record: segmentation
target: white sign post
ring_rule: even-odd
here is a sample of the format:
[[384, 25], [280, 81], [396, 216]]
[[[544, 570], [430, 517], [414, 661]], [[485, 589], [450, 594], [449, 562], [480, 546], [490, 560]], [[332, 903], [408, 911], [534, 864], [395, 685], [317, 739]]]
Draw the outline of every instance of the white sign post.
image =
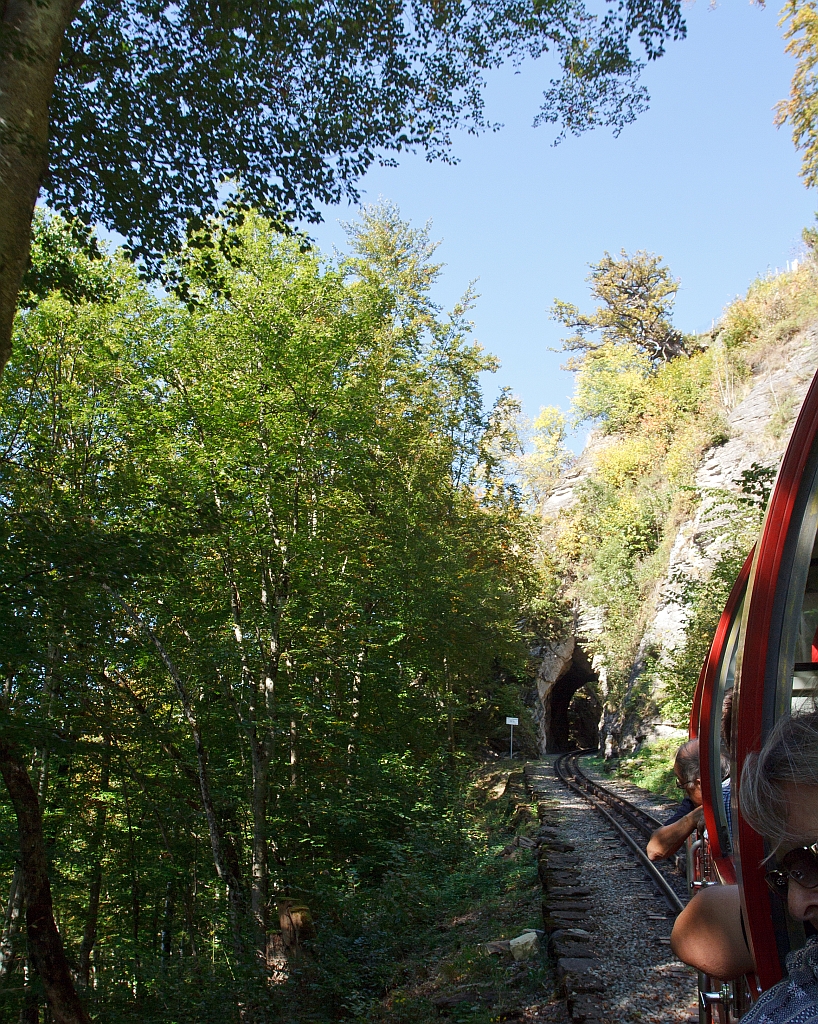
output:
[[519, 721], [517, 717], [506, 717], [506, 724], [510, 726], [510, 759], [513, 759], [513, 729], [515, 725], [519, 725]]

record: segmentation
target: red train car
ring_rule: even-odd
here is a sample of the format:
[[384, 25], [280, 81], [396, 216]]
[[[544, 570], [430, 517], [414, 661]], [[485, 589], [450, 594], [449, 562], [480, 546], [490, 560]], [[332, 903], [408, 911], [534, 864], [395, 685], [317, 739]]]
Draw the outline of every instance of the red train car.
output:
[[[691, 893], [706, 885], [736, 883], [736, 874], [732, 854], [731, 807], [730, 803], [731, 777], [724, 778], [723, 765], [730, 756], [732, 716], [723, 714], [734, 687], [742, 616], [753, 557], [752, 551], [744, 564], [720, 618], [710, 649], [701, 670], [691, 712], [689, 733], [691, 738], [698, 738], [705, 832], [688, 840], [688, 880]], [[749, 1004], [751, 989], [757, 988], [752, 981], [724, 986], [704, 974], [699, 974], [700, 1022], [704, 1024], [738, 1019]]]
[[[756, 965], [756, 977], [750, 979], [746, 994], [753, 998], [782, 978], [786, 953], [805, 943], [804, 926], [789, 917], [782, 899], [772, 894], [764, 882], [765, 860], [770, 852], [761, 837], [742, 818], [737, 798], [737, 781], [748, 753], [759, 750], [776, 721], [783, 715], [813, 702], [818, 695], [818, 373], [803, 403], [769, 501], [758, 543], [746, 563], [725, 609], [700, 677], [691, 722], [691, 734], [699, 737], [706, 836], [693, 867], [695, 884], [739, 882], [747, 934]], [[730, 751], [730, 803], [725, 805], [720, 757], [726, 752], [721, 723], [723, 700], [734, 689]], [[743, 999], [734, 992], [734, 1006], [722, 1005], [720, 1020], [729, 1009], [738, 1017]]]
[[[740, 639], [735, 708], [736, 738], [731, 777], [738, 779], [748, 753], [760, 748], [779, 716], [812, 702], [818, 693], [818, 553], [815, 536], [818, 529], [818, 379], [816, 375], [805, 398], [771, 495], [750, 573]], [[734, 792], [733, 805], [736, 817], [735, 858], [745, 920], [761, 989], [766, 989], [782, 977], [786, 953], [805, 942], [804, 927], [787, 916], [784, 904], [765, 886], [763, 861], [770, 852], [759, 835], [742, 819]]]

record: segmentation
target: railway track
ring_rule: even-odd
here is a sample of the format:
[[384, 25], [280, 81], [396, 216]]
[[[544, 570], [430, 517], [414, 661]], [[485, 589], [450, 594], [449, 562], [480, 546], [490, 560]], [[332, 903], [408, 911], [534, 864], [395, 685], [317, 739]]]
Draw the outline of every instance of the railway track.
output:
[[651, 813], [588, 776], [577, 759], [594, 751], [579, 751], [527, 767], [527, 786], [537, 801], [542, 840], [537, 867], [543, 888], [543, 917], [560, 990], [573, 1024], [697, 1024], [699, 1018], [696, 973], [676, 959], [670, 949], [670, 929], [687, 896], [686, 880], [670, 873], [663, 875], [644, 855], [647, 838], [660, 823]]
[[557, 776], [565, 786], [591, 804], [636, 858], [644, 872], [674, 914], [678, 914], [684, 908], [685, 902], [665, 875], [644, 853], [645, 840], [663, 823], [648, 812], [593, 780], [582, 771], [578, 763], [578, 757], [596, 752], [592, 750], [582, 750], [561, 755], [554, 761], [554, 769]]

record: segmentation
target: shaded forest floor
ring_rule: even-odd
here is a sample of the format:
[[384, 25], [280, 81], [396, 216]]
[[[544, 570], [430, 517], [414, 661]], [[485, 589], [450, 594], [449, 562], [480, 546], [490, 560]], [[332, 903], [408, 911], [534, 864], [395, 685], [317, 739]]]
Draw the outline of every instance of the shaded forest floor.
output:
[[480, 1024], [502, 1021], [551, 1022], [567, 1020], [563, 1003], [554, 998], [553, 976], [543, 949], [527, 960], [515, 961], [509, 952], [489, 953], [485, 943], [516, 937], [526, 930], [542, 928], [541, 891], [537, 875], [535, 850], [514, 843], [515, 838], [533, 835], [538, 827], [536, 812], [524, 790], [522, 768], [507, 761], [490, 764], [475, 772], [462, 809], [470, 838], [470, 855], [452, 866], [444, 883], [423, 895], [434, 898], [433, 912], [423, 926], [415, 921], [410, 934], [393, 934], [391, 960], [383, 991], [375, 998], [367, 999], [363, 991], [346, 1006], [351, 1019], [406, 1024], [421, 1024], [426, 1021]]

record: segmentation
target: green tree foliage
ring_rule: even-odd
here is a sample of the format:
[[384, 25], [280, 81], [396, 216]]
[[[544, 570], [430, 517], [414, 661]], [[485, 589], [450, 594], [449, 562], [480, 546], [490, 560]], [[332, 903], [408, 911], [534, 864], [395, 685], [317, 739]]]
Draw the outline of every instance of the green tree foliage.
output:
[[566, 416], [557, 407], [543, 407], [532, 425], [530, 440], [530, 450], [524, 454], [520, 460], [520, 471], [525, 492], [535, 506], [540, 506], [546, 498], [564, 470], [570, 465], [573, 457], [567, 445], [569, 423]]
[[785, 27], [784, 38], [788, 40], [786, 50], [796, 61], [789, 98], [778, 103], [776, 108], [775, 123], [780, 125], [790, 122], [795, 148], [802, 151], [801, 175], [807, 186], [814, 187], [818, 181], [818, 131], [816, 127], [815, 105], [818, 94], [816, 72], [818, 65], [818, 12], [814, 0], [789, 0], [782, 9], [779, 26]]
[[20, 305], [26, 309], [57, 290], [71, 303], [86, 301], [101, 301], [110, 297], [114, 276], [111, 263], [103, 258], [104, 252], [92, 231], [76, 219], [68, 221], [39, 208], [35, 211], [33, 237], [29, 265], [23, 280], [20, 297]]
[[[525, 672], [526, 646], [521, 624], [535, 592], [526, 521], [512, 490], [495, 483], [481, 462], [492, 418], [479, 404], [478, 375], [495, 364], [470, 339], [462, 308], [444, 316], [429, 298], [436, 271], [427, 231], [410, 230], [390, 207], [366, 211], [349, 260], [333, 263], [279, 235], [272, 224], [253, 215], [232, 236], [230, 252], [192, 247], [177, 264], [197, 301], [189, 308], [151, 292], [124, 257], [71, 255], [72, 280], [93, 279], [104, 268], [105, 296], [51, 289], [18, 318], [18, 355], [4, 378], [0, 420], [3, 544], [1, 616], [4, 732], [23, 750], [42, 803], [56, 912], [67, 951], [89, 1006], [107, 1019], [178, 1020], [329, 1018], [346, 1013], [334, 987], [360, 963], [367, 925], [337, 919], [358, 887], [372, 895], [416, 856], [432, 857], [442, 872], [461, 846], [456, 822], [443, 826], [464, 754], [491, 735], [499, 711], [523, 714], [515, 678]], [[5, 1015], [22, 999], [25, 930], [7, 920], [0, 984]], [[0, 812], [2, 881], [13, 888], [16, 843], [10, 806]], [[302, 943], [318, 942], [306, 960], [291, 943], [296, 917]], [[43, 252], [59, 225], [43, 221]], [[312, 936], [305, 904], [316, 918], [319, 939]], [[26, 999], [38, 998], [30, 970]]]
[[619, 127], [632, 120], [645, 98], [635, 82], [643, 63], [632, 48], [635, 37], [648, 60], [661, 55], [666, 38], [684, 33], [679, 6], [669, 0], [647, 5], [628, 2], [599, 19], [578, 0], [558, 8], [504, 0], [491, 0], [469, 7], [448, 3], [287, 3], [183, 2], [170, 7], [147, 0], [130, 0], [125, 4], [94, 0], [79, 7], [68, 29], [52, 102], [51, 158], [47, 194], [57, 208], [107, 223], [129, 238], [139, 255], [153, 258], [166, 252], [179, 224], [214, 213], [221, 200], [218, 182], [233, 183], [265, 214], [317, 217], [316, 202], [336, 202], [345, 194], [355, 195], [354, 184], [377, 154], [421, 147], [432, 159], [448, 153], [451, 129], [460, 124], [475, 131], [483, 127], [483, 75], [501, 61], [556, 52], [563, 76], [546, 95], [544, 115], [576, 131], [598, 122]]
[[623, 249], [617, 259], [606, 252], [598, 264], [591, 264], [591, 273], [588, 278], [592, 296], [601, 303], [593, 314], [582, 314], [574, 304], [555, 300], [551, 315], [576, 333], [563, 342], [563, 350], [587, 353], [597, 350], [605, 344], [628, 344], [653, 362], [667, 361], [685, 352], [684, 336], [669, 322], [679, 284], [671, 277], [669, 269], [662, 264], [660, 257], [641, 250], [630, 256]]
[[647, 356], [630, 343], [605, 343], [591, 350], [577, 367], [578, 371], [573, 406], [575, 417], [581, 421], [597, 421], [607, 433], [620, 431], [639, 422], [645, 414], [652, 383], [652, 365]]
[[31, 219], [40, 192], [58, 212], [119, 231], [149, 273], [162, 272], [166, 253], [178, 250], [188, 229], [198, 231], [215, 213], [240, 215], [251, 206], [283, 228], [294, 220], [319, 221], [321, 204], [357, 198], [356, 183], [374, 160], [393, 163], [396, 153], [420, 148], [431, 159], [450, 159], [451, 134], [458, 126], [474, 133], [487, 128], [482, 97], [486, 73], [508, 60], [516, 63], [553, 51], [561, 70], [546, 92], [540, 117], [575, 133], [603, 123], [619, 130], [646, 106], [647, 93], [638, 80], [646, 61], [661, 57], [666, 41], [686, 34], [679, 0], [625, 0], [597, 15], [580, 0], [549, 6], [525, 0], [486, 0], [470, 5], [432, 0], [393, 3], [302, 0], [297, 3], [182, 0], [171, 5], [154, 1], [38, 0], [10, 10], [0, 29], [0, 148], [5, 172], [0, 188], [0, 373], [8, 360], [18, 291], [28, 261]]
[[720, 538], [722, 548], [712, 571], [704, 580], [677, 580], [678, 598], [688, 613], [684, 642], [661, 667], [658, 676], [663, 688], [662, 708], [670, 720], [682, 723], [688, 720], [697, 681], [723, 609], [744, 562], [758, 535], [775, 476], [775, 468], [755, 463], [733, 482], [737, 490], [710, 490], [701, 495], [710, 507], [703, 519]]

